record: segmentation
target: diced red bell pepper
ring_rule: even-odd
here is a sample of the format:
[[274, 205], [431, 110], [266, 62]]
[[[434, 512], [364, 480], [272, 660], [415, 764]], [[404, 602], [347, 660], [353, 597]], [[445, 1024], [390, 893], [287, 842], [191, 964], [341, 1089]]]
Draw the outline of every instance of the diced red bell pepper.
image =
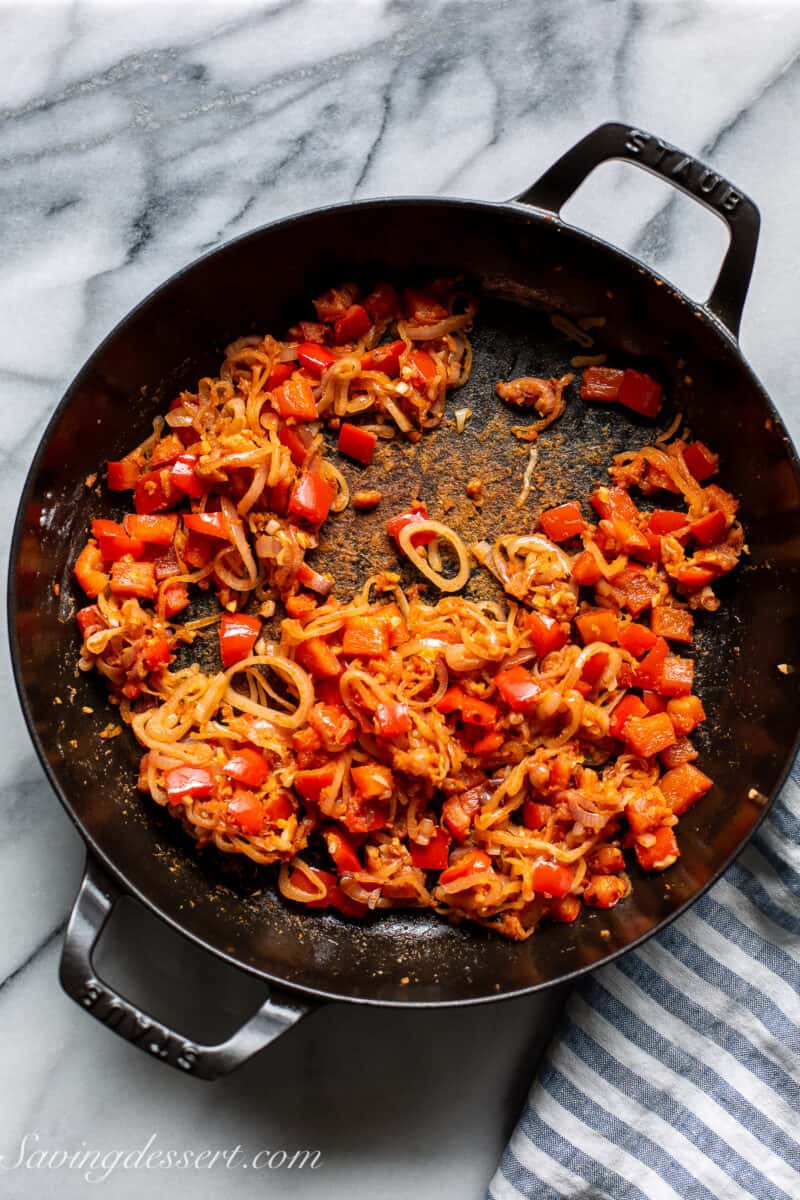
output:
[[323, 830], [323, 834], [328, 851], [335, 864], [339, 874], [358, 872], [363, 869], [354, 846], [344, 833], [336, 827], [330, 826]]
[[107, 465], [107, 485], [110, 491], [121, 491], [132, 490], [136, 485], [139, 479], [141, 468], [139, 463], [131, 458], [125, 458], [121, 460], [109, 461]]
[[170, 620], [189, 605], [189, 594], [188, 589], [185, 583], [176, 583], [168, 586], [164, 592], [164, 612], [166, 620]]
[[290, 481], [286, 478], [279, 480], [274, 486], [267, 488], [268, 502], [269, 506], [273, 512], [282, 515], [287, 514], [290, 491]]
[[366, 308], [359, 304], [353, 304], [334, 323], [334, 339], [337, 345], [353, 342], [364, 336], [372, 328], [372, 320]]
[[535, 893], [548, 895], [557, 898], [563, 897], [569, 892], [573, 879], [573, 869], [566, 865], [547, 862], [541, 862], [534, 865], [531, 875], [531, 885]]
[[355, 788], [362, 800], [381, 799], [386, 798], [391, 795], [394, 785], [394, 777], [391, 769], [377, 762], [373, 762], [351, 767], [351, 775]]
[[371, 618], [381, 623], [386, 628], [390, 648], [394, 648], [409, 640], [409, 633], [407, 624], [397, 604], [393, 602], [371, 611]]
[[648, 688], [654, 690], [658, 690], [662, 672], [669, 650], [667, 642], [663, 639], [658, 638], [644, 659], [638, 663], [634, 673], [635, 685], [642, 688]]
[[289, 503], [289, 510], [293, 515], [298, 516], [314, 524], [321, 524], [327, 517], [335, 495], [333, 486], [314, 471], [305, 471], [293, 489]]
[[148, 599], [152, 599], [156, 592], [155, 572], [153, 563], [141, 562], [117, 561], [112, 566], [110, 584], [111, 591], [116, 595], [131, 596]]
[[147, 639], [142, 657], [149, 671], [157, 671], [163, 669], [169, 662], [171, 655], [170, 640], [162, 635]]
[[719, 510], [714, 510], [690, 524], [690, 535], [699, 543], [704, 546], [710, 546], [720, 541], [725, 533], [727, 526], [727, 521], [724, 513]]
[[615, 614], [607, 609], [598, 608], [585, 610], [575, 617], [575, 623], [581, 636], [584, 646], [596, 641], [614, 643], [618, 641], [618, 623]]
[[535, 611], [526, 613], [524, 620], [529, 632], [532, 645], [538, 657], [542, 658], [553, 651], [560, 649], [565, 645], [568, 639], [568, 633], [559, 622], [547, 614]]
[[688, 516], [684, 513], [668, 510], [653, 510], [648, 519], [648, 529], [653, 533], [660, 536], [671, 534], [680, 529], [686, 528], [689, 522]]
[[220, 652], [223, 666], [228, 668], [252, 655], [253, 647], [261, 631], [261, 622], [258, 617], [239, 613], [226, 613], [221, 616], [219, 628]]
[[650, 629], [659, 637], [666, 637], [671, 642], [691, 642], [694, 625], [694, 620], [690, 611], [685, 608], [677, 608], [672, 605], [657, 605], [650, 614]]
[[651, 831], [664, 824], [671, 815], [670, 808], [660, 791], [653, 789], [646, 789], [635, 793], [625, 808], [625, 816], [631, 831], [635, 835]]
[[645, 718], [648, 714], [648, 709], [642, 700], [638, 697], [627, 693], [613, 711], [609, 723], [609, 731], [612, 736], [624, 741], [624, 730], [627, 723], [631, 718]]
[[172, 463], [169, 476], [172, 486], [182, 494], [192, 499], [200, 498], [210, 490], [210, 483], [200, 478], [196, 470], [198, 459], [196, 455], [182, 454]]
[[639, 865], [645, 870], [665, 870], [676, 862], [680, 853], [673, 829], [668, 826], [662, 826], [647, 835], [649, 844], [645, 846], [637, 840], [634, 845], [635, 852]]
[[401, 359], [406, 347], [405, 342], [399, 340], [388, 344], [377, 347], [363, 356], [361, 360], [362, 370], [380, 371], [393, 378], [399, 374]]
[[296, 362], [275, 362], [272, 367], [266, 385], [266, 390], [272, 392], [282, 384], [288, 380], [297, 368]]
[[628, 368], [624, 373], [618, 396], [619, 403], [645, 417], [652, 418], [657, 416], [661, 408], [662, 392], [660, 384], [647, 374]]
[[[620, 516], [614, 516], [611, 522], [614, 539], [618, 545], [621, 552], [638, 557], [650, 558], [654, 552], [649, 541], [643, 532], [639, 530], [633, 522]], [[660, 551], [660, 542], [658, 547]]]
[[474, 874], [483, 873], [491, 869], [491, 860], [488, 854], [478, 849], [468, 851], [460, 856], [456, 862], [443, 871], [439, 878], [439, 883], [444, 884]]
[[431, 291], [415, 288], [405, 288], [403, 294], [406, 313], [408, 318], [420, 324], [431, 324], [445, 319], [450, 315], [448, 309], [442, 305]]
[[[591, 655], [584, 663], [581, 674], [581, 679], [576, 686], [584, 695], [588, 695], [591, 690], [600, 680], [608, 664], [608, 654], [600, 651]], [[581, 680], [589, 686], [585, 689], [580, 687]]]
[[173, 542], [178, 525], [178, 516], [173, 514], [161, 515], [146, 515], [126, 514], [124, 521], [125, 530], [131, 538], [139, 539], [145, 543], [163, 546], [170, 546]]
[[[336, 357], [331, 350], [326, 347], [313, 342], [307, 342], [297, 345], [297, 357], [300, 364], [313, 375], [320, 378], [331, 364], [336, 361]], [[310, 384], [299, 375], [297, 381], [302, 381], [303, 389], [310, 391]], [[283, 415], [296, 415], [296, 413], [287, 413]], [[310, 401], [313, 405], [313, 395]]]
[[203, 535], [193, 532], [189, 532], [186, 538], [182, 554], [186, 564], [195, 569], [200, 569], [208, 564], [214, 557], [218, 549], [212, 539]]
[[503, 670], [497, 673], [493, 679], [503, 700], [513, 711], [529, 714], [535, 710], [536, 705], [542, 694], [542, 686], [535, 681], [530, 671], [526, 670], [523, 666], [518, 665]]
[[375, 321], [398, 316], [401, 311], [401, 302], [398, 293], [390, 283], [383, 281], [377, 284], [363, 302], [364, 306]]
[[293, 786], [305, 799], [318, 803], [323, 797], [323, 793], [332, 785], [336, 772], [335, 764], [331, 763], [318, 768], [298, 771], [295, 775]]
[[687, 591], [697, 591], [711, 584], [715, 577], [715, 573], [708, 568], [693, 565], [689, 565], [680, 569], [677, 574], [677, 583]]
[[385, 625], [366, 616], [348, 619], [345, 625], [342, 647], [342, 652], [346, 655], [350, 655], [383, 657], [388, 653], [389, 647], [388, 631]]
[[629, 494], [624, 488], [615, 486], [610, 488], [600, 487], [590, 494], [589, 500], [601, 518], [607, 519], [619, 518], [635, 524], [640, 514]]
[[694, 678], [694, 664], [692, 660], [672, 655], [668, 655], [664, 663], [657, 687], [658, 692], [663, 696], [677, 697], [689, 694], [692, 690]]
[[425, 386], [438, 378], [438, 368], [435, 360], [426, 350], [414, 349], [409, 353], [408, 360], [416, 373], [417, 383]]
[[231, 540], [231, 529], [229, 519], [222, 511], [216, 512], [186, 513], [183, 518], [185, 527], [188, 530], [212, 538]]
[[317, 612], [317, 602], [316, 598], [305, 593], [296, 593], [286, 597], [284, 604], [288, 616], [297, 620], [304, 624]]
[[186, 797], [199, 798], [205, 798], [213, 793], [215, 786], [215, 778], [211, 771], [204, 767], [188, 766], [180, 766], [166, 772], [164, 778], [164, 786], [171, 804], [176, 804]]
[[523, 823], [525, 827], [533, 830], [539, 830], [544, 828], [553, 813], [553, 806], [544, 804], [534, 801], [526, 801], [523, 806], [522, 813]]
[[638, 544], [630, 546], [627, 552], [641, 562], [652, 563], [660, 563], [663, 558], [663, 553], [661, 537], [654, 534], [648, 530], [638, 531], [638, 539], [644, 539], [645, 545]]
[[672, 724], [666, 712], [640, 718], [631, 717], [626, 725], [625, 738], [633, 753], [641, 757], [651, 757], [673, 744], [677, 738]]
[[487, 756], [494, 753], [502, 747], [505, 743], [505, 735], [499, 731], [491, 731], [481, 736], [468, 747], [472, 754], [479, 756]]
[[620, 624], [618, 634], [619, 645], [630, 654], [637, 658], [644, 654], [655, 645], [657, 639], [655, 634], [640, 623], [631, 622], [627, 624]]
[[442, 816], [445, 824], [456, 840], [463, 842], [469, 834], [474, 818], [480, 807], [480, 800], [477, 794], [467, 792], [448, 797], [442, 805]]
[[129, 536], [123, 527], [112, 521], [104, 519], [94, 519], [91, 524], [92, 534], [98, 543], [103, 560], [107, 562], [114, 562], [127, 554], [136, 560], [144, 554], [144, 544], [141, 539]]
[[227, 819], [238, 826], [245, 835], [256, 836], [263, 832], [265, 813], [261, 800], [255, 793], [244, 788], [237, 788], [226, 806], [226, 815]]
[[91, 605], [80, 609], [76, 614], [76, 618], [82, 637], [85, 638], [94, 632], [106, 628], [106, 626], [99, 609], [96, 605]]
[[618, 400], [621, 386], [625, 372], [621, 370], [599, 366], [586, 368], [583, 372], [580, 393], [582, 399], [606, 402], [614, 402]]
[[147, 473], [141, 476], [136, 484], [134, 494], [134, 506], [137, 514], [147, 514], [171, 508], [180, 498], [182, 493], [176, 485], [173, 478], [174, 463], [172, 469], [165, 468]]
[[264, 755], [257, 750], [250, 747], [241, 747], [234, 751], [223, 768], [223, 773], [229, 778], [248, 787], [258, 789], [263, 785], [270, 773], [270, 766]]
[[642, 693], [642, 699], [649, 713], [653, 714], [667, 711], [667, 703], [656, 691], [649, 689], [644, 689]]
[[300, 643], [296, 651], [296, 660], [315, 678], [335, 678], [342, 674], [343, 667], [335, 651], [322, 638], [311, 638]]
[[445, 829], [438, 829], [432, 838], [424, 845], [412, 842], [409, 845], [412, 864], [416, 867], [425, 870], [433, 870], [440, 871], [446, 868], [448, 863], [451, 840], [450, 834]]
[[184, 446], [177, 433], [172, 433], [160, 439], [154, 446], [150, 456], [149, 465], [152, 470], [171, 464], [184, 453]]
[[673, 641], [689, 644], [692, 640], [693, 618], [690, 612], [686, 609], [665, 605], [658, 605], [651, 611], [651, 628], [654, 635]]
[[704, 443], [697, 441], [685, 447], [682, 452], [684, 462], [688, 470], [697, 481], [701, 482], [715, 474], [718, 468], [718, 456], [710, 450]]
[[713, 781], [706, 775], [690, 763], [686, 763], [662, 775], [659, 786], [674, 814], [680, 816], [713, 786]]
[[450, 686], [435, 707], [444, 714], [456, 713], [464, 721], [477, 725], [490, 727], [496, 723], [498, 711], [495, 705], [471, 696], [457, 686]]
[[707, 718], [700, 698], [696, 695], [688, 694], [670, 699], [667, 703], [666, 708], [677, 734], [686, 735], [690, 733]]
[[[425, 503], [421, 503], [387, 521], [386, 526], [387, 533], [394, 538], [399, 548], [399, 538], [400, 534], [405, 527], [419, 522], [428, 520], [428, 513]], [[414, 547], [426, 545], [435, 539], [436, 535], [434, 531], [423, 531], [416, 535], [412, 536], [411, 543]]]
[[[674, 744], [659, 754], [660, 761], [665, 769], [670, 770], [686, 763], [692, 762], [698, 758], [699, 754], [688, 737], [684, 736], [679, 736]], [[673, 726], [678, 730], [673, 719]]]
[[564, 541], [577, 536], [589, 527], [582, 516], [579, 504], [575, 502], [569, 502], [543, 512], [540, 517], [540, 526], [547, 537], [556, 542]]
[[377, 704], [375, 712], [375, 724], [377, 733], [381, 736], [392, 738], [408, 732], [411, 728], [411, 721], [408, 705], [404, 703], [395, 701], [389, 701]]
[[294, 805], [288, 792], [283, 791], [275, 793], [262, 799], [263, 811], [266, 818], [272, 825], [281, 820], [287, 820], [294, 812]]
[[292, 462], [297, 466], [302, 466], [308, 453], [308, 449], [299, 432], [292, 426], [285, 425], [279, 431], [278, 436], [281, 443], [286, 446], [289, 451]]
[[366, 834], [387, 827], [389, 819], [389, 806], [388, 799], [367, 798], [351, 793], [346, 809], [340, 820], [347, 830], [354, 835]]
[[356, 724], [345, 707], [339, 702], [331, 703], [319, 702], [312, 707], [308, 719], [310, 725], [318, 734], [324, 743], [331, 743], [337, 746], [344, 746], [352, 743], [356, 737]]
[[[317, 418], [318, 412], [310, 380], [301, 374], [296, 374], [271, 392], [273, 405], [277, 412], [284, 418], [293, 418], [299, 421], [311, 421]], [[324, 347], [315, 347], [320, 352]]]
[[581, 551], [573, 561], [571, 571], [573, 577], [580, 586], [594, 586], [602, 577], [602, 572], [594, 555], [587, 551]]
[[377, 435], [368, 430], [362, 429], [348, 422], [343, 422], [340, 428], [337, 445], [338, 450], [365, 465], [369, 465], [372, 459], [377, 441]]

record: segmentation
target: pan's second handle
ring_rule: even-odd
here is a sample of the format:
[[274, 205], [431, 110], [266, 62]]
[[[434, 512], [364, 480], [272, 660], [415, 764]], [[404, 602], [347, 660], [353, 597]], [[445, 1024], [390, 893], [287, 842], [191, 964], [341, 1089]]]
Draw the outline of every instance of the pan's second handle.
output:
[[725, 221], [730, 233], [730, 243], [716, 282], [705, 306], [737, 337], [754, 263], [760, 224], [759, 210], [750, 199], [713, 169], [674, 146], [640, 129], [614, 122], [599, 126], [564, 154], [529, 188], [514, 199], [557, 213], [596, 167], [608, 160], [629, 161], [659, 176], [672, 185], [703, 204]]
[[285, 995], [278, 999], [274, 994], [227, 1040], [214, 1046], [196, 1043], [150, 1017], [97, 977], [93, 964], [93, 956], [101, 933], [117, 902], [123, 894], [114, 882], [92, 859], [88, 857], [83, 879], [67, 926], [60, 965], [60, 980], [65, 991], [80, 1005], [115, 1032], [167, 1064], [206, 1080], [212, 1080], [232, 1071], [284, 1032], [310, 1011], [311, 1007]]

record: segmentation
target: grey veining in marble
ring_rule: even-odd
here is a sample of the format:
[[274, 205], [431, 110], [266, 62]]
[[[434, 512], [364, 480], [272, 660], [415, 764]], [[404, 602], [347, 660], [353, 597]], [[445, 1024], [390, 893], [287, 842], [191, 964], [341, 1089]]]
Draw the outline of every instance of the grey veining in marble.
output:
[[[800, 432], [799, 373], [794, 345], [800, 175], [795, 119], [800, 106], [800, 4], [795, 2], [594, 0], [296, 0], [118, 4], [53, 2], [0, 6], [0, 542], [5, 563], [12, 516], [34, 445], [66, 384], [99, 339], [158, 282], [196, 255], [257, 225], [300, 209], [379, 194], [436, 192], [503, 200], [521, 191], [567, 146], [602, 119], [625, 118], [709, 160], [756, 199], [763, 213], [763, 238], [742, 332], [742, 346], [796, 435]], [[79, 877], [82, 846], [45, 783], [18, 713], [3, 647], [2, 676], [8, 703], [0, 731], [0, 898], [0, 1153], [11, 1161], [25, 1131], [38, 1131], [50, 1146], [135, 1149], [154, 1129], [166, 1145], [320, 1146], [326, 1165], [313, 1176], [226, 1174], [224, 1194], [289, 1196], [480, 1197], [526, 1084], [549, 1012], [533, 1003], [429, 1017], [326, 1009], [231, 1081], [210, 1088], [172, 1075], [90, 1022], [57, 989], [56, 965], [63, 922]], [[567, 216], [637, 253], [700, 299], [709, 291], [726, 236], [713, 217], [634, 169], [608, 165], [572, 201]], [[0, 1196], [37, 1197], [55, 1186], [67, 1200], [106, 1185], [117, 1198], [149, 1196], [153, 1184], [144, 1172], [119, 1173], [109, 1185], [86, 1184], [76, 1173], [0, 1172]], [[141, 987], [158, 985], [174, 1002], [188, 949], [158, 932], [144, 973], [136, 952], [142, 936], [129, 931], [122, 949]], [[171, 1173], [169, 1185], [199, 1198], [219, 1193], [218, 1173]], [[201, 965], [194, 993], [228, 994]]]

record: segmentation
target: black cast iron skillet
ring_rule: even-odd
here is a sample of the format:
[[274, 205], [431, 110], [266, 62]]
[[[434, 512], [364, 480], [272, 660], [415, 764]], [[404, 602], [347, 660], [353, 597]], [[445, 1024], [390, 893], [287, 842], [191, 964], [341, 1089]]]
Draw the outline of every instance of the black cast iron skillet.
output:
[[[739, 352], [737, 334], [755, 253], [760, 218], [751, 201], [709, 168], [647, 133], [610, 123], [591, 132], [517, 199], [505, 204], [427, 198], [372, 201], [306, 213], [250, 233], [186, 268], [146, 299], [112, 332], [74, 381], [52, 418], [26, 482], [16, 524], [10, 585], [12, 655], [23, 710], [47, 775], [87, 844], [87, 868], [66, 934], [61, 972], [62, 985], [87, 1011], [160, 1059], [207, 1079], [231, 1070], [324, 999], [414, 1007], [467, 1004], [517, 995], [569, 980], [609, 960], [665, 926], [723, 871], [751, 835], [788, 770], [798, 731], [798, 674], [782, 674], [777, 664], [799, 664], [800, 475], [796, 456], [778, 414]], [[112, 515], [112, 498], [84, 480], [139, 440], [176, 390], [216, 367], [227, 340], [251, 330], [280, 330], [307, 309], [309, 298], [340, 279], [389, 276], [399, 279], [464, 273], [481, 292], [472, 379], [450, 406], [469, 406], [475, 413], [465, 435], [445, 425], [416, 449], [391, 449], [392, 471], [365, 476], [365, 485], [381, 487], [388, 498], [372, 519], [345, 514], [333, 527], [318, 561], [333, 566], [342, 597], [375, 561], [393, 562], [381, 529], [387, 513], [419, 493], [439, 516], [447, 496], [457, 502], [447, 518], [469, 537], [494, 536], [553, 503], [586, 493], [615, 451], [651, 440], [653, 428], [619, 411], [572, 401], [565, 417], [539, 441], [544, 481], [522, 518], [513, 508], [527, 451], [506, 430], [513, 419], [494, 398], [495, 380], [521, 374], [562, 374], [576, 350], [550, 323], [549, 314], [606, 316], [595, 346], [615, 364], [637, 364], [659, 376], [674, 407], [682, 409], [693, 432], [722, 453], [722, 484], [739, 495], [751, 553], [733, 579], [722, 586], [723, 609], [701, 623], [697, 649], [701, 693], [711, 717], [701, 736], [702, 764], [717, 785], [680, 823], [681, 862], [662, 876], [633, 870], [633, 896], [611, 912], [586, 912], [574, 926], [545, 926], [526, 944], [512, 944], [472, 928], [453, 928], [425, 913], [388, 914], [362, 925], [326, 913], [299, 911], [279, 899], [264, 873], [214, 854], [198, 854], [175, 823], [134, 791], [137, 750], [130, 735], [100, 741], [97, 734], [113, 715], [98, 677], [78, 675], [71, 563], [92, 515]], [[217, 1046], [197, 1045], [145, 1015], [95, 976], [91, 955], [109, 914], [123, 895], [133, 896], [187, 937], [274, 986], [271, 997], [231, 1039]], [[727, 223], [731, 241], [711, 298], [699, 306], [632, 258], [559, 220], [559, 209], [591, 171], [608, 158], [646, 167], [710, 208]], [[488, 497], [481, 516], [462, 494], [471, 474], [483, 476]]]

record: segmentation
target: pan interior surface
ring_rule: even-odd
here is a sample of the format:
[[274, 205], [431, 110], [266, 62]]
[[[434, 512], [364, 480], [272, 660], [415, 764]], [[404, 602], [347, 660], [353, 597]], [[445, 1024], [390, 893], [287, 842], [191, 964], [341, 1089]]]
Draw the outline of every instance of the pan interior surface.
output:
[[[712, 879], [748, 837], [788, 765], [798, 729], [798, 674], [778, 671], [779, 664], [799, 665], [800, 486], [794, 453], [780, 422], [734, 345], [683, 297], [614, 250], [524, 208], [439, 201], [396, 201], [312, 213], [251, 234], [187, 269], [144, 302], [106, 341], [74, 383], [52, 424], [26, 489], [17, 534], [15, 662], [26, 714], [53, 782], [89, 844], [133, 892], [187, 934], [250, 971], [310, 992], [364, 1001], [441, 1004], [492, 998], [556, 982], [623, 949], [668, 919]], [[129, 732], [107, 740], [97, 736], [115, 717], [99, 676], [78, 673], [74, 609], [82, 603], [69, 569], [92, 516], [116, 514], [112, 496], [86, 480], [141, 439], [176, 392], [218, 366], [224, 344], [245, 332], [279, 330], [307, 312], [312, 295], [344, 278], [371, 280], [387, 273], [398, 280], [461, 274], [478, 289], [480, 306], [473, 334], [475, 364], [467, 385], [449, 397], [446, 422], [414, 447], [398, 439], [384, 448], [369, 469], [343, 465], [352, 487], [377, 487], [385, 497], [374, 514], [344, 513], [327, 528], [315, 565], [333, 571], [340, 599], [377, 568], [399, 565], [383, 530], [386, 517], [417, 497], [470, 542], [511, 530], [529, 531], [542, 508], [583, 496], [605, 476], [612, 454], [653, 440], [653, 426], [618, 408], [582, 404], [573, 386], [565, 416], [540, 437], [533, 490], [524, 508], [514, 508], [529, 450], [509, 429], [530, 419], [496, 399], [494, 384], [517, 375], [563, 375], [573, 355], [607, 353], [610, 365], [636, 365], [658, 376], [670, 400], [657, 431], [680, 409], [693, 433], [722, 454], [721, 484], [739, 496], [750, 554], [719, 590], [722, 608], [697, 620], [698, 691], [710, 716], [699, 739], [700, 764], [716, 785], [680, 822], [681, 860], [664, 875], [631, 868], [633, 895], [611, 912], [585, 910], [575, 926], [544, 925], [527, 943], [513, 944], [471, 927], [451, 927], [429, 913], [389, 913], [360, 924], [327, 913], [296, 911], [275, 895], [272, 870], [210, 852], [198, 853], [177, 824], [135, 790], [138, 750]], [[570, 342], [549, 320], [554, 311], [572, 318], [603, 316], [591, 349]], [[469, 478], [482, 478], [484, 502], [477, 507], [464, 492]], [[456, 433], [454, 409], [473, 411], [463, 434]], [[475, 570], [471, 595], [486, 594], [485, 572]]]

